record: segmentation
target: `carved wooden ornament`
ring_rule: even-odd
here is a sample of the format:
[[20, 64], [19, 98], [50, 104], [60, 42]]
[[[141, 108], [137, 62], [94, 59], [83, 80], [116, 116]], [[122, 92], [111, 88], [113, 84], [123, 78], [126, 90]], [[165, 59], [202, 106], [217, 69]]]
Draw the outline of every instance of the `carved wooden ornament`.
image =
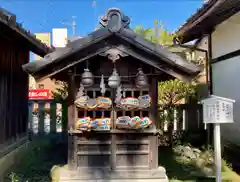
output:
[[98, 55], [108, 57], [109, 60], [112, 60], [113, 64], [114, 62], [115, 64], [116, 60], [120, 59], [120, 55], [122, 57], [128, 56], [129, 55], [125, 53], [116, 48], [111, 48], [113, 49], [110, 49]]

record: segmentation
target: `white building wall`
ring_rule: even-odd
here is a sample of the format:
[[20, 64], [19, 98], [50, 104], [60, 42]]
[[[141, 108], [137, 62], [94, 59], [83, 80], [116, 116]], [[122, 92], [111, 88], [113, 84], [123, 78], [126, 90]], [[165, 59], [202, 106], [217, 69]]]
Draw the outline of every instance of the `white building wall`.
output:
[[213, 91], [214, 95], [221, 96], [229, 98], [236, 100], [236, 102], [234, 105], [234, 124], [225, 124], [221, 125], [223, 139], [233, 142], [240, 145], [240, 56], [226, 60], [226, 61], [219, 62], [212, 65]]
[[239, 12], [217, 26], [215, 30], [212, 34], [212, 57], [215, 58], [226, 54], [234, 51], [240, 49], [240, 12]]
[[[235, 124], [222, 124], [222, 135], [223, 139], [233, 142], [240, 145], [240, 85], [240, 56], [236, 57], [232, 58], [219, 62], [212, 64], [212, 72], [213, 90], [213, 94], [216, 95], [230, 98], [236, 100], [234, 107], [234, 118]], [[212, 55], [214, 59], [218, 57], [237, 50], [240, 49], [240, 34], [239, 36], [240, 28], [240, 13], [238, 13], [233, 16], [216, 27], [216, 28], [212, 35]]]

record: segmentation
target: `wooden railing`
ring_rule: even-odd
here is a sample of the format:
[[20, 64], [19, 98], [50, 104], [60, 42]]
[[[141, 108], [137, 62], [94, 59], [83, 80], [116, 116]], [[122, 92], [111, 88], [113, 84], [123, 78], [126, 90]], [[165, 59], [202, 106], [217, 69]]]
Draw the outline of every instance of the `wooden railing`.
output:
[[[29, 130], [34, 134], [54, 133], [62, 131], [62, 124], [61, 120], [62, 116], [62, 105], [53, 100], [29, 100]], [[168, 109], [159, 109], [159, 121], [157, 124], [157, 128], [162, 130], [164, 132], [168, 131], [170, 124], [174, 132], [175, 131], [183, 131], [190, 130], [195, 131], [201, 129], [206, 129], [206, 127], [202, 121], [202, 104], [181, 104], [175, 106], [170, 115]]]
[[206, 125], [203, 123], [202, 112], [202, 105], [200, 104], [181, 104], [173, 107], [172, 112], [167, 109], [159, 109], [159, 123], [157, 123], [157, 128], [163, 130], [161, 131], [167, 132], [170, 124], [174, 132], [175, 131], [181, 130], [183, 131], [188, 130], [192, 130], [194, 131], [200, 129], [206, 129]]
[[29, 100], [29, 123], [28, 127], [30, 132], [31, 133], [35, 135], [60, 132], [62, 131], [62, 105], [54, 100]]
[[177, 143], [183, 139], [185, 133], [187, 132], [188, 134], [192, 133], [196, 134], [198, 133], [207, 132], [207, 128], [203, 121], [202, 105], [198, 104], [182, 104], [178, 105], [175, 105], [170, 108], [172, 109], [160, 109], [162, 107], [159, 107], [159, 121], [157, 124], [157, 127], [159, 130], [158, 146], [173, 146], [177, 141]]

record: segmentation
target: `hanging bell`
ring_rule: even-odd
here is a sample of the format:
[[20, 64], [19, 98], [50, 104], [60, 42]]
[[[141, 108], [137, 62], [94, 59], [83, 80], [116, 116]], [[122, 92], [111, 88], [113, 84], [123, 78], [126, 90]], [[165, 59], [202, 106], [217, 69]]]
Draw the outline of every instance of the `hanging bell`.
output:
[[142, 88], [147, 86], [148, 84], [147, 76], [143, 73], [142, 68], [140, 68], [139, 67], [138, 72], [136, 76], [136, 87], [138, 88]]
[[110, 88], [118, 88], [118, 87], [120, 84], [120, 78], [119, 74], [118, 74], [116, 69], [114, 67], [112, 75], [110, 76], [108, 80], [108, 84]]
[[84, 73], [82, 74], [81, 83], [84, 87], [88, 87], [92, 86], [94, 81], [93, 76], [93, 75], [90, 71], [89, 69], [84, 69]]

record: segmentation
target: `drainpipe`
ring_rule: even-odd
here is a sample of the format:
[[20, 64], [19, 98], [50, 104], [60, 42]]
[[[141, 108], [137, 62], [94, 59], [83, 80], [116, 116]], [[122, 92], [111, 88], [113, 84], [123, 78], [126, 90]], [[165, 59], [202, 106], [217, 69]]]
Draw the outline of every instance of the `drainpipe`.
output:
[[[173, 40], [174, 45], [172, 46], [176, 46], [184, 48], [188, 48], [195, 51], [204, 52], [205, 54], [206, 61], [205, 65], [206, 77], [206, 82], [208, 85], [208, 91], [209, 95], [213, 94], [212, 85], [212, 67], [210, 63], [210, 61], [212, 58], [212, 40], [211, 33], [209, 33], [208, 36], [208, 50], [198, 48], [194, 46], [188, 45], [183, 45], [176, 39]], [[207, 147], [213, 144], [213, 124], [208, 124], [207, 129]]]
[[[208, 36], [208, 59], [211, 60], [212, 60], [212, 36], [211, 32]], [[210, 95], [213, 94], [212, 79], [212, 67], [210, 62], [209, 64], [209, 71], [210, 77], [209, 84], [210, 88], [209, 86], [210, 94]]]
[[[212, 32], [211, 34], [212, 30], [208, 35], [208, 58], [211, 62], [212, 58]], [[214, 128], [213, 124], [209, 124], [209, 127], [207, 128], [208, 130], [208, 143], [209, 145], [213, 145], [213, 134], [214, 136], [213, 132]], [[209, 87], [210, 95], [214, 94], [213, 93], [212, 78], [212, 66], [210, 62], [209, 64], [209, 75], [210, 73]]]

